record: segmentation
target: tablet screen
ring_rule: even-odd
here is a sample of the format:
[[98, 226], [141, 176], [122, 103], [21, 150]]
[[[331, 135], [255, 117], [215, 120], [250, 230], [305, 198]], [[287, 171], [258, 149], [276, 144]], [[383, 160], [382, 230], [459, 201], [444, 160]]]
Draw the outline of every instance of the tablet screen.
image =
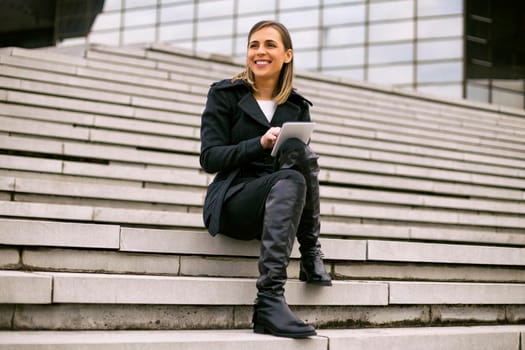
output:
[[279, 135], [273, 148], [270, 156], [276, 156], [280, 147], [287, 139], [292, 138], [297, 138], [304, 142], [304, 143], [308, 143], [312, 133], [315, 126], [315, 122], [287, 122], [282, 125]]

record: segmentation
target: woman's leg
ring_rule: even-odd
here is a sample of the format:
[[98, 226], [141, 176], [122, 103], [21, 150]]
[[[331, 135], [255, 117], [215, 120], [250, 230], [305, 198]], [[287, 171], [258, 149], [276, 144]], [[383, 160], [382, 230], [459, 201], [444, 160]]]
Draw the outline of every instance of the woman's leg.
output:
[[300, 275], [300, 279], [308, 283], [327, 286], [332, 285], [331, 279], [325, 269], [322, 259], [321, 245], [319, 241], [320, 229], [320, 203], [318, 173], [319, 175], [318, 156], [310, 148], [301, 141], [297, 139], [291, 139], [283, 144], [277, 157], [277, 162], [276, 166], [280, 169], [294, 169], [300, 172], [305, 177], [307, 189], [306, 199], [299, 226], [296, 236], [300, 245], [299, 249], [301, 253]]
[[[284, 298], [284, 287], [287, 277], [286, 270], [303, 208], [306, 194], [305, 178], [295, 170], [281, 170], [250, 182], [243, 189], [236, 193], [225, 203], [224, 211], [224, 228], [229, 236], [242, 236], [235, 232], [234, 221], [241, 221], [254, 220], [253, 223], [242, 224], [243, 229], [256, 229], [256, 234], [260, 234], [261, 248], [258, 267], [260, 275], [256, 284], [258, 291], [253, 317], [254, 331], [258, 333], [269, 333], [279, 336], [299, 338], [316, 334], [314, 328], [301, 321], [291, 312]], [[259, 211], [262, 205], [262, 217], [258, 218], [252, 213], [250, 217], [243, 216], [250, 208], [254, 212]], [[251, 231], [245, 237], [256, 235]], [[260, 227], [256, 227], [256, 222], [260, 223]]]

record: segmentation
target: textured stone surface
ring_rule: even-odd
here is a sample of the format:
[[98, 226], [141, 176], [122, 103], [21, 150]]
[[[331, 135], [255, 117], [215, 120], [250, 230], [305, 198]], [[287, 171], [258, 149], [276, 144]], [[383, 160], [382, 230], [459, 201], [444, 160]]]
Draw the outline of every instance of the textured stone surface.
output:
[[525, 323], [525, 305], [508, 305], [506, 308], [506, 315], [509, 322], [524, 323]]
[[431, 281], [464, 281], [487, 282], [525, 282], [525, 269], [519, 268], [494, 267], [442, 264], [437, 265], [421, 264], [411, 263], [413, 264], [400, 263], [396, 264], [382, 263], [355, 263], [339, 262], [334, 264], [334, 269], [335, 273], [339, 278], [366, 279], [410, 280]]
[[490, 247], [482, 246], [472, 246], [462, 245], [418, 243], [410, 242], [376, 241], [372, 240], [368, 242], [368, 260], [372, 260], [415, 262], [448, 263], [465, 264], [488, 265], [510, 265], [521, 266], [525, 265], [525, 248], [519, 248]]
[[272, 349], [295, 350], [327, 350], [328, 340], [322, 337], [312, 337], [308, 339], [293, 339], [256, 334], [249, 330], [223, 330], [201, 331], [195, 331], [111, 331], [99, 332], [95, 331], [87, 332], [59, 332], [55, 331], [41, 332], [11, 332], [3, 334], [0, 339], [0, 349], [20, 350], [25, 349], [47, 349], [62, 350], [71, 349], [73, 344], [80, 344], [82, 350], [128, 350], [132, 349], [151, 350], [221, 350], [242, 349], [265, 350]]
[[53, 305], [19, 305], [16, 310], [13, 324], [14, 329], [26, 330], [37, 329], [60, 330], [60, 329], [75, 330], [134, 329], [211, 329], [234, 328], [233, 306], [195, 306], [173, 305], [141, 305], [91, 304], [55, 304]]
[[15, 313], [16, 305], [4, 304], [0, 304], [0, 329], [11, 329], [13, 324], [13, 321]]
[[180, 265], [179, 261], [180, 257], [176, 255], [144, 254], [139, 254], [94, 250], [58, 249], [24, 249], [22, 255], [25, 268], [48, 271], [72, 271], [118, 273], [160, 274], [177, 275], [179, 272]]
[[520, 333], [525, 327], [500, 326], [488, 326], [486, 327], [449, 327], [385, 329], [343, 330], [339, 331], [331, 330], [323, 330], [318, 333], [330, 339], [330, 350], [344, 350], [351, 349], [368, 350], [379, 349], [402, 350], [418, 350], [422, 349], [435, 350], [463, 350], [467, 349], [486, 350], [520, 350]]
[[0, 248], [0, 268], [4, 269], [17, 267], [20, 262], [20, 254], [18, 250], [10, 248]]
[[17, 271], [4, 271], [0, 271], [0, 294], [0, 304], [5, 303], [12, 304], [16, 303], [43, 304], [50, 303], [52, 296], [52, 278], [49, 276], [41, 275], [34, 273], [29, 273]]
[[[225, 278], [145, 276], [64, 273], [41, 273], [53, 277], [53, 302], [57, 303], [150, 304], [162, 304], [251, 305], [256, 294], [255, 279]], [[331, 288], [310, 285], [296, 281], [288, 281], [286, 288], [286, 295], [288, 303], [295, 305], [386, 305], [388, 301], [388, 287], [386, 283], [360, 282], [335, 282]]]
[[[67, 223], [47, 221], [36, 221], [16, 220], [0, 219], [0, 243], [18, 245], [29, 245], [75, 247], [90, 248], [108, 248], [119, 249], [119, 235], [120, 227], [116, 225], [89, 225], [77, 223]], [[41, 210], [46, 210], [42, 206]]]
[[525, 304], [525, 284], [499, 284], [477, 283], [450, 283], [416, 282], [390, 282], [390, 304]]
[[432, 321], [440, 323], [463, 323], [482, 322], [499, 323], [507, 321], [506, 318], [506, 306], [455, 306], [449, 305], [445, 306], [441, 305], [431, 305], [432, 315]]

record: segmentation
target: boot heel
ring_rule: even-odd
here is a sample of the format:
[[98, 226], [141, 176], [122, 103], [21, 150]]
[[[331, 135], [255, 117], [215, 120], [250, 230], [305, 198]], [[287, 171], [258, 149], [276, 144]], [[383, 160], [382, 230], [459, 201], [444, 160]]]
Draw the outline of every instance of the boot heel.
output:
[[304, 282], [308, 280], [307, 275], [301, 268], [299, 276], [300, 281], [303, 281]]
[[264, 326], [259, 324], [254, 324], [253, 331], [254, 329], [254, 333], [262, 334], [266, 334], [267, 333]]

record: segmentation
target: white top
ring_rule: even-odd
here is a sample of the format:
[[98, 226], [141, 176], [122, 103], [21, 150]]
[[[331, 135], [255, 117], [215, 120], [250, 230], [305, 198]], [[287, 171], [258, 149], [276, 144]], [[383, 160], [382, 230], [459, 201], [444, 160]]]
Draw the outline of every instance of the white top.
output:
[[277, 107], [277, 105], [276, 101], [272, 100], [257, 100], [258, 103], [261, 109], [269, 122], [271, 122], [272, 119]]

